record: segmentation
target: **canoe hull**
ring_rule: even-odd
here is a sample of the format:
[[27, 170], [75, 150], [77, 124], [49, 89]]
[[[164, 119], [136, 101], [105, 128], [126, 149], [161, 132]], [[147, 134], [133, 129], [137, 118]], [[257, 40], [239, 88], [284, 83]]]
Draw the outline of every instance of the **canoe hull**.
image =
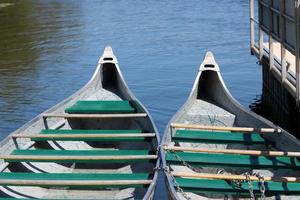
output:
[[[58, 129], [62, 128], [81, 129], [141, 129], [156, 135], [145, 144], [139, 142], [135, 145], [129, 142], [116, 142], [113, 147], [109, 142], [104, 142], [97, 144], [94, 142], [81, 142], [59, 141], [39, 142], [39, 147], [57, 150], [68, 149], [113, 148], [133, 149], [146, 146], [156, 150], [160, 141], [158, 132], [152, 118], [147, 110], [129, 89], [119, 67], [118, 62], [110, 47], [106, 47], [100, 59], [94, 74], [88, 83], [82, 88], [68, 98], [42, 113], [6, 137], [0, 144], [0, 152], [8, 154], [16, 149], [15, 142], [11, 139], [12, 135], [39, 134], [40, 130], [45, 128]], [[79, 100], [87, 100], [126, 100], [134, 104], [137, 113], [146, 113], [145, 117], [128, 118], [121, 120], [112, 118], [104, 119], [75, 119], [53, 118], [47, 118], [43, 117], [45, 114], [56, 115], [64, 114], [65, 109], [69, 107]], [[71, 170], [70, 165], [58, 165], [54, 163], [47, 166], [45, 163], [30, 163], [8, 164], [0, 160], [0, 169], [3, 171], [10, 169], [23, 171], [40, 172], [47, 172], [51, 173], [57, 170], [62, 172]], [[22, 190], [16, 190], [19, 188], [9, 189], [3, 188], [4, 193], [14, 197], [27, 197], [40, 198], [47, 195], [42, 195], [37, 191], [45, 192], [45, 189], [36, 190], [30, 189], [22, 196]], [[151, 199], [154, 195], [157, 179], [157, 173], [156, 171], [151, 175], [152, 181], [150, 184], [140, 196], [144, 199]], [[27, 138], [18, 139], [18, 147], [25, 149], [31, 148], [36, 144]], [[152, 163], [153, 167], [158, 167], [160, 162], [158, 158], [156, 162]], [[137, 163], [134, 168], [149, 169], [145, 167]], [[74, 172], [83, 173], [86, 171], [79, 169], [72, 169]], [[110, 169], [108, 164], [104, 170], [118, 171], [116, 169]], [[121, 166], [120, 170], [127, 170], [126, 166]], [[150, 168], [149, 173], [154, 172]], [[90, 172], [90, 168], [85, 172]]]
[[[185, 103], [176, 113], [169, 122], [165, 131], [164, 137], [162, 141], [163, 144], [168, 145], [171, 141], [171, 134], [170, 129], [171, 123], [181, 123], [205, 125], [209, 125], [211, 119], [204, 120], [208, 114], [200, 114], [204, 112], [201, 108], [207, 109], [209, 114], [209, 112], [213, 113], [213, 110], [210, 110], [204, 107], [210, 104], [222, 109], [231, 114], [225, 114], [223, 119], [221, 115], [214, 118], [218, 119], [214, 123], [215, 126], [232, 126], [245, 127], [268, 128], [278, 129], [276, 125], [260, 116], [246, 109], [239, 103], [234, 98], [230, 93], [225, 84], [221, 75], [220, 70], [211, 53], [207, 53], [203, 62], [201, 65], [189, 97]], [[277, 148], [289, 151], [296, 151], [299, 149], [300, 145], [299, 141], [293, 136], [283, 130], [281, 134], [274, 137], [266, 135], [266, 138], [274, 143]], [[170, 199], [181, 199], [178, 194], [178, 193], [174, 187], [173, 179], [168, 173], [164, 173]], [[164, 150], [162, 148], [161, 153], [161, 159], [164, 167], [167, 167], [166, 159]], [[200, 113], [198, 118], [188, 118], [188, 116], [193, 116], [194, 113]], [[192, 112], [193, 108], [195, 111], [195, 105], [200, 106], [196, 112]], [[200, 101], [200, 104], [195, 104], [196, 101]], [[201, 197], [204, 199], [210, 199], [203, 196]], [[205, 104], [205, 102], [209, 102], [209, 104]], [[217, 122], [220, 121], [224, 121], [221, 123]], [[200, 117], [203, 120], [199, 120]]]

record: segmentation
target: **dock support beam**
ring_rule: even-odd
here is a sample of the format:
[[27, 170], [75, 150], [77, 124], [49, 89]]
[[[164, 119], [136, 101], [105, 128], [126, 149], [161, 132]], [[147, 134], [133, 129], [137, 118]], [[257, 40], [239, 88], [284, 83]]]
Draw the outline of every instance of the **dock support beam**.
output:
[[275, 68], [274, 63], [274, 40], [271, 34], [269, 36], [269, 64], [270, 70], [274, 70], [272, 69]]
[[249, 12], [250, 18], [250, 48], [251, 50], [254, 45], [255, 43], [255, 38], [254, 29], [255, 31], [254, 22], [254, 0], [249, 0], [250, 8], [250, 14]]
[[285, 12], [285, 1], [280, 1], [280, 30], [281, 48], [281, 80], [283, 84], [286, 80], [287, 76], [287, 70], [286, 53], [286, 49], [284, 45], [286, 35], [285, 32], [284, 16]]
[[296, 66], [296, 102], [298, 107], [300, 107], [300, 0], [295, 0], [295, 15], [296, 23], [295, 21], [296, 27], [296, 54], [295, 58]]
[[259, 29], [259, 60], [261, 63], [263, 56], [264, 46], [263, 42], [264, 44], [264, 34], [262, 29], [260, 27]]

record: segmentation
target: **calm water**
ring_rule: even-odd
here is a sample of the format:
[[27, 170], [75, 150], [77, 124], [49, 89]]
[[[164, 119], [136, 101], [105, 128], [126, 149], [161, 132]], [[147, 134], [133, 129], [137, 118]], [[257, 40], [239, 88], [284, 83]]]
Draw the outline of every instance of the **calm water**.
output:
[[[242, 0], [191, 0], [165, 1], [161, 0], [145, 1], [136, 0], [102, 1], [34, 1], [26, 0], [13, 2], [0, 0], [0, 139], [26, 122], [44, 110], [54, 105], [80, 88], [89, 80], [96, 66], [98, 59], [106, 45], [111, 45], [118, 58], [121, 68], [129, 86], [149, 110], [155, 120], [157, 126], [162, 134], [167, 122], [175, 112], [185, 101], [193, 83], [198, 67], [201, 62], [206, 51], [213, 51], [222, 71], [226, 84], [232, 93], [243, 105], [248, 106], [261, 92], [261, 74], [260, 67], [255, 64], [256, 58], [249, 53], [248, 1]], [[158, 187], [158, 197], [165, 198], [163, 189]]]

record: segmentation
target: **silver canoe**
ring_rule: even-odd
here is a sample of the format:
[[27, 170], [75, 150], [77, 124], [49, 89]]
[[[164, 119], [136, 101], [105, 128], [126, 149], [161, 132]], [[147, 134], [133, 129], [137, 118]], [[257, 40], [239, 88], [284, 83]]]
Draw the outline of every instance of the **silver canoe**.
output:
[[[159, 166], [158, 147], [159, 141], [159, 134], [149, 113], [144, 106], [140, 103], [129, 89], [120, 70], [117, 60], [113, 53], [111, 47], [106, 47], [100, 59], [94, 74], [88, 83], [81, 89], [71, 96], [33, 119], [11, 134], [0, 143], [0, 199], [4, 197], [20, 198], [61, 199], [153, 199], [158, 173], [153, 169]], [[108, 114], [71, 114], [65, 113], [65, 109], [75, 104], [78, 100], [101, 101], [126, 101], [134, 105], [136, 112], [121, 114], [116, 113]], [[76, 129], [80, 130], [80, 134], [75, 135], [69, 134], [50, 135], [40, 133], [42, 129], [61, 130], [69, 130]], [[34, 155], [18, 154], [18, 149], [27, 150], [32, 153], [36, 150], [48, 150], [56, 153], [51, 156], [42, 154]], [[97, 130], [109, 130], [107, 135], [92, 133], [86, 130]], [[69, 155], [55, 155], [59, 152], [75, 152], [75, 156]], [[127, 130], [127, 134], [117, 133], [111, 133], [115, 130]], [[143, 130], [137, 133], [131, 133], [131, 130]], [[101, 155], [104, 151], [114, 153]], [[89, 155], [89, 150], [97, 153]], [[97, 179], [99, 173], [101, 179]]]
[[[165, 180], [167, 185], [168, 193], [171, 199], [239, 199], [251, 197], [251, 190], [246, 189], [245, 194], [240, 196], [231, 191], [233, 194], [225, 194], [221, 192], [214, 194], [214, 192], [204, 192], [205, 185], [199, 186], [200, 182], [198, 183], [199, 178], [213, 179], [231, 181], [232, 175], [242, 175], [235, 181], [246, 182], [247, 175], [255, 174], [259, 174], [264, 177], [285, 176], [299, 177], [299, 170], [280, 170], [252, 169], [251, 164], [249, 168], [237, 169], [233, 167], [220, 166], [216, 167], [208, 166], [201, 167], [201, 164], [200, 153], [211, 154], [221, 153], [224, 157], [233, 154], [249, 155], [262, 153], [261, 149], [276, 155], [286, 154], [288, 150], [293, 155], [299, 158], [300, 143], [296, 138], [285, 131], [280, 129], [275, 125], [269, 121], [246, 109], [235, 100], [226, 87], [222, 78], [218, 64], [216, 63], [212, 53], [208, 52], [205, 57], [203, 62], [200, 67], [191, 92], [186, 102], [171, 119], [166, 128], [162, 144], [161, 157], [165, 173]], [[256, 134], [261, 140], [270, 142], [274, 147], [271, 148], [265, 144], [240, 144], [225, 143], [230, 140], [225, 136], [223, 141], [216, 142], [216, 138], [211, 142], [193, 142], [189, 131], [197, 131], [202, 128], [201, 134], [208, 130], [207, 135], [201, 135], [205, 139], [206, 136], [216, 136], [214, 129], [218, 130], [218, 126], [220, 130], [225, 130], [223, 134], [235, 129], [241, 132], [246, 131], [257, 131], [270, 132], [263, 134]], [[188, 186], [175, 180], [178, 178], [194, 178], [194, 185]], [[180, 155], [184, 156], [187, 152], [191, 154], [196, 152], [198, 156], [198, 161], [200, 165], [195, 165], [196, 161], [191, 160], [187, 157], [180, 157]], [[276, 196], [280, 199], [298, 199], [300, 196], [285, 196], [286, 194]], [[254, 191], [255, 195], [260, 195], [264, 196], [266, 191]], [[182, 154], [174, 156], [172, 155], [180, 151]], [[274, 199], [274, 195], [270, 195], [266, 198]], [[232, 158], [233, 166], [238, 163]], [[247, 133], [233, 133], [245, 135]], [[228, 152], [233, 149], [239, 151]], [[223, 175], [229, 175], [229, 178], [222, 176]], [[273, 149], [273, 153], [268, 151]], [[224, 159], [221, 155], [220, 160]], [[251, 152], [248, 150], [256, 150]], [[187, 139], [180, 139], [179, 137]], [[212, 188], [205, 188], [208, 190]]]

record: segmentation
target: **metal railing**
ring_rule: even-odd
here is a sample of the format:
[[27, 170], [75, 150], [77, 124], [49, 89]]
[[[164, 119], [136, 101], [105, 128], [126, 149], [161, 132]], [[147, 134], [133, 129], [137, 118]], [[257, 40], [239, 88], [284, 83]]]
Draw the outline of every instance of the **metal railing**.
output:
[[[269, 60], [270, 70], [276, 73], [281, 79], [282, 84], [290, 91], [295, 98], [298, 106], [300, 106], [300, 0], [283, 0], [277, 1], [271, 0], [249, 0], [250, 4], [250, 45], [251, 51], [259, 58], [260, 62], [265, 55]], [[287, 57], [288, 52], [294, 55], [295, 63], [295, 68], [294, 73], [289, 71], [289, 66], [292, 64], [288, 62]], [[274, 46], [275, 42], [280, 43], [281, 52], [279, 57], [274, 54]], [[255, 19], [255, 1], [258, 3], [258, 20]], [[255, 42], [255, 25], [258, 25], [258, 42]], [[264, 32], [268, 37], [268, 47], [264, 47]]]

